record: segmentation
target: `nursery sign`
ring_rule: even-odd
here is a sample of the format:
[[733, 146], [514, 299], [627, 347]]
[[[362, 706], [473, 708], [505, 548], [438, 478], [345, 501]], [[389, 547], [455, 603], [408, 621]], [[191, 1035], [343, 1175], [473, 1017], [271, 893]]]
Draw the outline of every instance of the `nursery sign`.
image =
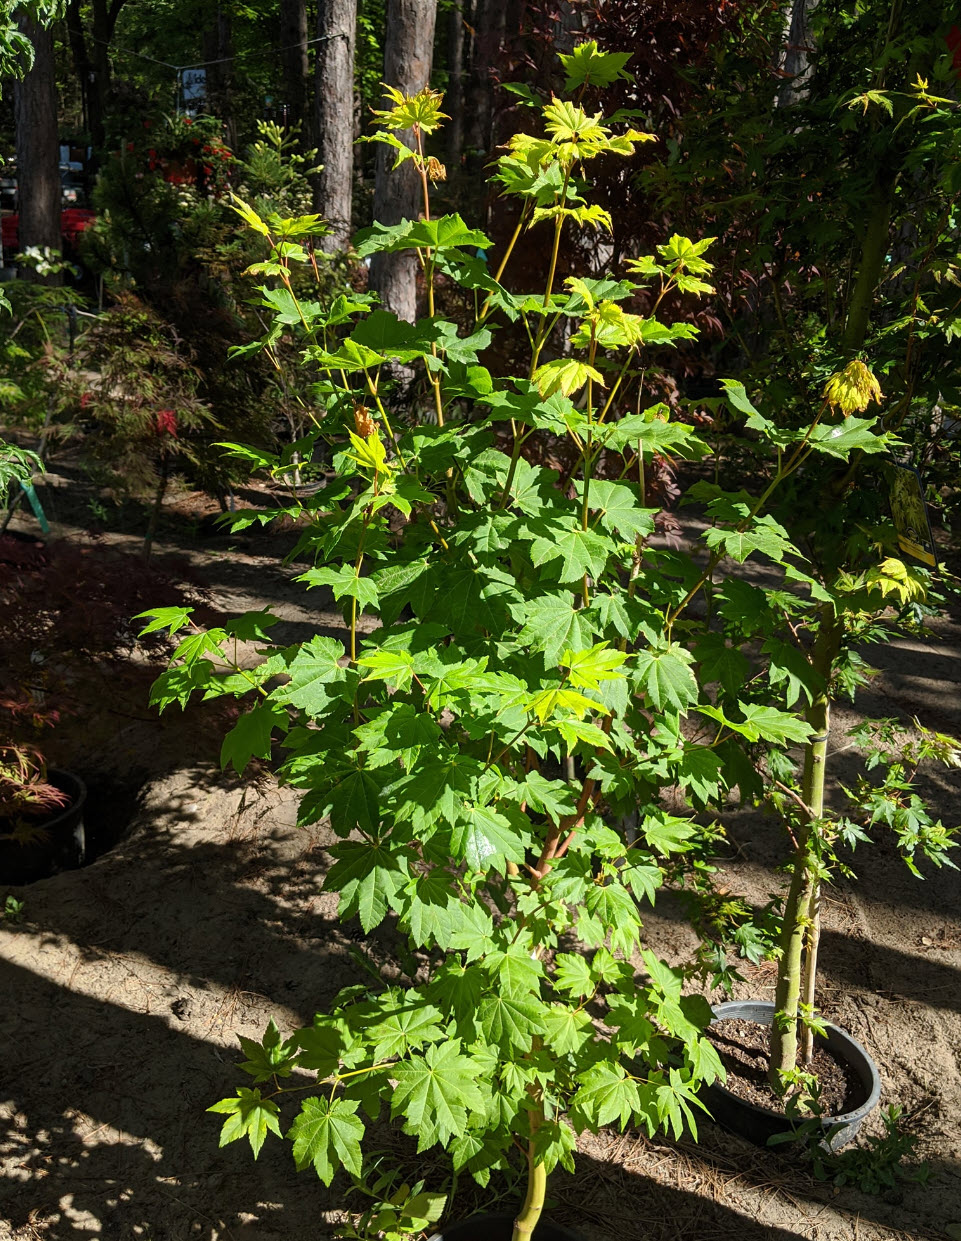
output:
[[913, 466], [894, 462], [890, 494], [892, 514], [901, 550], [930, 567], [937, 567], [937, 557], [926, 506], [920, 476]]

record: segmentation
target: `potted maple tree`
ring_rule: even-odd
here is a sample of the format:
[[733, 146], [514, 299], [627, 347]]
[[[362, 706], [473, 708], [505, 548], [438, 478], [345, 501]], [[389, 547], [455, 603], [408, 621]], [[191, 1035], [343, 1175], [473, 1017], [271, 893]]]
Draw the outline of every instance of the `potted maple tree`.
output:
[[[789, 884], [781, 912], [776, 992], [773, 1003], [731, 1001], [715, 1007], [717, 1021], [749, 1021], [769, 1027], [769, 1107], [714, 1083], [706, 1094], [713, 1113], [736, 1131], [762, 1144], [786, 1131], [785, 1114], [819, 1112], [826, 1141], [835, 1149], [851, 1140], [880, 1097], [880, 1074], [865, 1049], [845, 1031], [818, 1017], [815, 1006], [822, 884], [835, 872], [852, 875], [847, 853], [877, 829], [889, 829], [908, 867], [919, 876], [916, 858], [948, 866], [956, 832], [933, 818], [915, 788], [923, 764], [961, 765], [961, 744], [916, 722], [913, 733], [885, 721], [867, 721], [852, 732], [853, 742], [864, 754], [867, 771], [852, 787], [839, 786], [844, 808], [832, 812], [825, 803], [832, 698], [843, 693], [851, 697], [872, 672], [860, 652], [900, 629], [916, 630], [921, 623], [932, 574], [899, 558], [896, 532], [890, 520], [864, 520], [864, 487], [855, 487], [857, 469], [826, 471], [818, 464], [844, 461], [856, 445], [858, 462], [889, 452], [898, 442], [880, 420], [857, 417], [883, 398], [875, 377], [859, 358], [829, 377], [814, 429], [786, 429], [739, 397], [749, 427], [781, 453], [792, 451], [801, 483], [786, 498], [786, 522], [804, 527], [811, 554], [810, 574], [791, 573], [808, 587], [807, 597], [740, 582], [741, 613], [721, 607], [722, 633], [704, 635], [705, 652], [714, 657], [713, 643], [760, 641], [767, 658], [771, 691], [783, 707], [802, 706], [806, 730], [799, 770], [772, 752], [754, 789], [772, 802], [790, 831]], [[858, 1086], [843, 1104], [840, 1084], [834, 1109], [826, 1105], [813, 1066], [822, 1047], [851, 1068]], [[714, 707], [700, 708], [705, 715], [737, 731], [724, 712], [737, 691], [728, 666]], [[709, 502], [708, 513], [744, 501], [713, 486], [692, 489]]]
[[[652, 543], [659, 509], [648, 504], [647, 467], [656, 456], [701, 457], [710, 452], [693, 427], [647, 395], [649, 355], [697, 336], [692, 324], [657, 319], [665, 296], [709, 292], [708, 244], [677, 236], [612, 275], [559, 278], [562, 230], [610, 228], [608, 213], [588, 199], [591, 160], [627, 156], [651, 135], [616, 129], [569, 98], [543, 106], [543, 136], [516, 134], [497, 163], [496, 181], [522, 204], [516, 234], [495, 267], [477, 258], [492, 243], [457, 215], [431, 216], [431, 180], [444, 172], [424, 147], [441, 122], [441, 97], [428, 89], [411, 98], [395, 92], [375, 137], [415, 167], [423, 188], [423, 217], [361, 232], [356, 253], [414, 251], [423, 274], [428, 314], [413, 325], [350, 294], [325, 305], [297, 297], [291, 274], [321, 222], [237, 211], [271, 245], [263, 310], [299, 336], [323, 403], [314, 430], [280, 456], [230, 447], [280, 476], [297, 453], [304, 475], [319, 442], [333, 446], [333, 472], [311, 496], [236, 523], [287, 513], [303, 526], [297, 550], [315, 560], [300, 580], [330, 590], [344, 608], [345, 638], [319, 636], [287, 648], [269, 643], [270, 613], [248, 614], [214, 630], [194, 626], [187, 608], [151, 610], [144, 633], [165, 630], [182, 638], [152, 697], [161, 709], [197, 694], [255, 699], [224, 741], [223, 759], [237, 768], [283, 744], [282, 778], [303, 790], [301, 823], [327, 818], [338, 839], [324, 885], [367, 933], [389, 921], [409, 942], [408, 972], [388, 983], [348, 987], [305, 1028], [243, 1041], [250, 1083], [209, 1109], [224, 1116], [221, 1144], [247, 1137], [256, 1157], [269, 1133], [288, 1137], [298, 1168], [312, 1167], [327, 1185], [339, 1168], [360, 1175], [367, 1126], [386, 1109], [422, 1152], [437, 1144], [482, 1184], [521, 1152], [527, 1170], [527, 1195], [514, 1217], [487, 1229], [524, 1241], [538, 1224], [551, 1170], [572, 1167], [577, 1134], [616, 1122], [677, 1134], [696, 1127], [700, 1088], [722, 1074], [718, 1055], [704, 1033], [711, 1009], [643, 940], [642, 913], [677, 858], [696, 850], [704, 828], [664, 808], [662, 789], [676, 785], [696, 809], [738, 779], [725, 771], [725, 755], [745, 742], [802, 743], [811, 730], [791, 712], [760, 703], [743, 677], [740, 709], [709, 738], [691, 737], [683, 718], [716, 700], [683, 614], [704, 576], [701, 559]], [[762, 553], [786, 574], [795, 548], [763, 506], [796, 463], [786, 458], [763, 496], [718, 516], [708, 544], [711, 561]], [[528, 229], [546, 233], [547, 272], [538, 292], [511, 293], [501, 280], [512, 253]], [[564, 58], [567, 95], [625, 74], [624, 59], [586, 43]], [[514, 323], [531, 343], [522, 375], [493, 375], [481, 361], [494, 329]], [[476, 317], [465, 331], [436, 314], [439, 275], [476, 295]], [[420, 419], [395, 399], [390, 376], [398, 364], [419, 369], [428, 415]], [[567, 455], [566, 479], [524, 454], [535, 437]], [[283, 1131], [280, 1118], [294, 1070], [316, 1079]], [[261, 643], [262, 662], [242, 669], [233, 657], [235, 637]], [[612, 827], [627, 808], [638, 810], [636, 834]], [[727, 384], [731, 401], [746, 401], [742, 387]]]

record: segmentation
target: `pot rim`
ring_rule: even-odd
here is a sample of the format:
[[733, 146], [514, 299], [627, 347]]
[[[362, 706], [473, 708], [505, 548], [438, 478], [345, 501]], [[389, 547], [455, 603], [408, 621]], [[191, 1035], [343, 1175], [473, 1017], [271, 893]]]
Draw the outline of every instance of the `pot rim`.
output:
[[[842, 1058], [856, 1073], [859, 1066], [843, 1054], [847, 1048], [855, 1052], [855, 1057], [863, 1060], [870, 1082], [870, 1087], [867, 1100], [851, 1111], [817, 1117], [825, 1127], [844, 1126], [863, 1119], [876, 1107], [880, 1100], [882, 1084], [878, 1066], [865, 1047], [845, 1029], [825, 1019], [823, 1023], [834, 1045], [830, 1049]], [[757, 1000], [734, 1000], [712, 1005], [712, 1021], [731, 1018], [754, 1021], [758, 1024], [771, 1026], [775, 1008], [774, 1003]], [[715, 1081], [709, 1089], [719, 1091], [745, 1109], [763, 1116], [794, 1123], [792, 1119], [773, 1109], [760, 1106], [738, 1096], [719, 1081]], [[770, 1020], [758, 1020], [756, 1016], [745, 1016], [735, 1011], [745, 1008], [766, 1010]], [[864, 1075], [859, 1074], [865, 1086]]]

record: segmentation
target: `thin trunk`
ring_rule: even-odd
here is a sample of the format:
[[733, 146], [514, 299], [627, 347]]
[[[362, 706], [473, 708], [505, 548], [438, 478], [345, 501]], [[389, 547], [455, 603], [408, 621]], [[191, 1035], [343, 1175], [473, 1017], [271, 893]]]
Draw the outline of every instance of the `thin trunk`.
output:
[[[22, 251], [30, 247], [47, 247], [59, 251], [61, 244], [60, 218], [61, 196], [54, 48], [53, 33], [29, 18], [21, 16], [18, 27], [34, 44], [35, 58], [33, 67], [15, 87], [16, 142], [19, 190], [19, 243]], [[60, 277], [41, 277], [28, 267], [23, 273], [25, 277], [39, 283], [60, 283]]]
[[323, 244], [332, 250], [344, 250], [348, 246], [351, 231], [354, 158], [354, 69], [357, 13], [355, 0], [319, 0], [318, 5], [315, 85], [315, 138], [321, 170], [316, 182], [315, 209], [326, 217], [333, 231]]
[[820, 614], [820, 624], [811, 659], [822, 686], [815, 695], [805, 716], [813, 731], [805, 749], [801, 796], [813, 817], [802, 824], [798, 832], [791, 884], [782, 919], [781, 947], [771, 1039], [770, 1068], [771, 1082], [775, 1089], [781, 1089], [781, 1074], [797, 1068], [799, 1053], [798, 1013], [803, 989], [804, 1003], [814, 1005], [818, 935], [816, 917], [819, 905], [819, 886], [815, 877], [817, 862], [817, 834], [824, 803], [825, 766], [830, 718], [830, 677], [840, 646], [843, 629], [831, 606], [826, 604]]
[[885, 176], [876, 182], [873, 200], [863, 236], [858, 273], [849, 303], [842, 341], [842, 346], [846, 355], [853, 355], [862, 347], [868, 330], [873, 303], [889, 242], [889, 228], [895, 182], [891, 176]]
[[68, 0], [66, 11], [66, 22], [68, 41], [70, 45], [75, 74], [80, 90], [83, 128], [90, 133], [90, 92], [92, 68], [83, 27], [80, 0]]
[[[429, 85], [431, 71], [437, 0], [388, 0], [387, 8], [384, 82], [408, 94], [415, 94]], [[391, 171], [395, 156], [385, 146], [378, 146], [374, 198], [374, 218], [380, 223], [395, 224], [405, 219], [417, 219], [422, 209], [422, 189], [412, 161], [407, 161], [395, 171]], [[413, 251], [374, 255], [370, 267], [370, 287], [379, 294], [383, 304], [400, 318], [413, 322], [416, 317], [416, 280], [417, 260]], [[410, 133], [397, 135], [407, 142]]]
[[224, 125], [228, 145], [232, 147], [236, 144], [236, 126], [233, 118], [231, 80], [232, 33], [230, 12], [227, 6], [218, 2], [203, 37], [203, 59], [209, 62], [206, 69], [206, 85], [207, 111], [220, 118]]
[[476, 152], [483, 156], [491, 150], [493, 144], [494, 84], [492, 69], [498, 62], [506, 28], [507, 0], [476, 0], [470, 72], [467, 90], [469, 107], [467, 136], [468, 144]]
[[463, 0], [452, 0], [447, 20], [447, 54], [449, 82], [445, 109], [450, 118], [447, 124], [447, 164], [452, 174], [459, 165], [462, 157], [464, 135], [463, 115], [464, 103], [464, 42], [465, 28]]
[[301, 145], [307, 146], [308, 125], [307, 102], [307, 17], [305, 0], [280, 0], [280, 54], [283, 82], [284, 121], [289, 129], [299, 125]]
[[533, 1138], [528, 1142], [528, 1182], [525, 1200], [520, 1211], [514, 1221], [512, 1241], [530, 1241], [539, 1221], [543, 1209], [546, 1192], [547, 1174], [544, 1165], [536, 1161]]

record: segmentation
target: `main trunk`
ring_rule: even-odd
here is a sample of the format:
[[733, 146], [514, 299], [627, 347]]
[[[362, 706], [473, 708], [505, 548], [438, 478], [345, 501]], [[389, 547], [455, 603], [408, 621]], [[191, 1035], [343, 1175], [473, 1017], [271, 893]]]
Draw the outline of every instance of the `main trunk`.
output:
[[33, 67], [15, 87], [16, 142], [19, 189], [19, 242], [21, 251], [31, 247], [48, 247], [59, 250], [61, 244], [60, 229], [61, 194], [53, 33], [28, 17], [20, 17], [19, 28], [34, 44], [35, 58]]
[[830, 715], [830, 677], [839, 650], [843, 629], [830, 604], [821, 610], [818, 634], [810, 660], [821, 685], [805, 716], [813, 731], [805, 749], [801, 797], [811, 814], [799, 828], [788, 897], [783, 912], [774, 1018], [771, 1033], [770, 1072], [772, 1087], [782, 1089], [782, 1074], [796, 1069], [800, 1050], [803, 1059], [809, 1059], [812, 1043], [806, 1032], [799, 1038], [799, 1009], [803, 986], [804, 1003], [813, 1006], [819, 926], [819, 886], [817, 878], [817, 835], [824, 802], [824, 789]]
[[356, 30], [356, 0], [319, 0], [318, 5], [314, 108], [318, 161], [322, 166], [316, 185], [315, 207], [330, 223], [333, 232], [324, 244], [331, 249], [342, 250], [347, 247], [351, 233], [353, 172], [354, 92], [353, 86]]
[[[416, 94], [430, 83], [437, 0], [388, 0], [387, 11], [384, 81], [408, 94]], [[395, 171], [390, 171], [395, 158], [386, 146], [380, 145], [377, 154], [374, 199], [374, 218], [381, 223], [395, 224], [404, 219], [417, 219], [421, 212], [421, 186], [412, 162], [408, 160]], [[379, 294], [384, 305], [402, 319], [413, 321], [416, 317], [416, 258], [413, 250], [394, 254], [374, 254], [370, 269], [370, 287]], [[410, 134], [400, 134], [405, 141]]]

